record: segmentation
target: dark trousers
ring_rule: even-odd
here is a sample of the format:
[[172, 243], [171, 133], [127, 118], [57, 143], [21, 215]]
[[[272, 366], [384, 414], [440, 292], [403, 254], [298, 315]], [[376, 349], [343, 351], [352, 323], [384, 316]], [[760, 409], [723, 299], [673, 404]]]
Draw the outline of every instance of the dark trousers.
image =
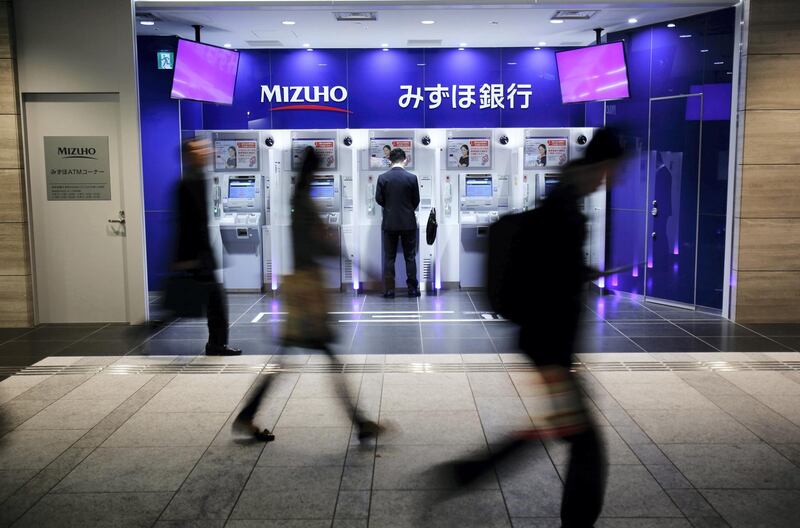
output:
[[209, 334], [208, 343], [215, 346], [220, 346], [228, 344], [228, 318], [225, 294], [222, 288], [218, 283], [214, 282], [210, 288], [209, 293], [207, 309], [207, 314]]
[[384, 254], [383, 271], [384, 287], [387, 291], [395, 289], [395, 263], [398, 246], [398, 242], [401, 242], [406, 268], [407, 279], [406, 282], [410, 289], [417, 289], [418, 285], [416, 263], [417, 241], [418, 239], [417, 230], [389, 231], [384, 229], [383, 234], [383, 244]]

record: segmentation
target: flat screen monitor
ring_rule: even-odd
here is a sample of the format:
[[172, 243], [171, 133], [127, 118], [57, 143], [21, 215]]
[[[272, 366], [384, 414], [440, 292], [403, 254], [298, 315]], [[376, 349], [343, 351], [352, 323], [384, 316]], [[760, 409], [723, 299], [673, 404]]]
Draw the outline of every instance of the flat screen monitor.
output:
[[623, 42], [617, 42], [608, 44], [599, 45], [556, 53], [557, 66], [563, 103], [572, 103], [592, 101], [604, 101], [628, 98], [630, 96], [626, 62]]
[[229, 179], [228, 190], [228, 199], [255, 199], [256, 190], [255, 179], [254, 177], [250, 178], [233, 178]]
[[330, 178], [326, 178], [324, 179], [317, 179], [312, 182], [310, 188], [310, 196], [315, 199], [320, 198], [322, 199], [334, 197], [334, 180]]
[[171, 97], [175, 99], [185, 99], [224, 104], [232, 104], [239, 59], [239, 52], [186, 40], [179, 38], [175, 62], [174, 73], [171, 93]]
[[465, 191], [467, 198], [492, 198], [492, 179], [491, 175], [476, 175], [474, 176], [466, 176], [465, 181], [466, 190]]

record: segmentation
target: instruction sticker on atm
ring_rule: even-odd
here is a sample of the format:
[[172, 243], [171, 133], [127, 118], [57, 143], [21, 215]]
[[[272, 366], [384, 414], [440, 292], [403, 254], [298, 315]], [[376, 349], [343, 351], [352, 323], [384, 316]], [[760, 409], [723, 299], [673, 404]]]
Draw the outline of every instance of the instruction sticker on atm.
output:
[[562, 137], [558, 138], [526, 137], [524, 144], [524, 169], [534, 169], [546, 167], [560, 167], [565, 165], [568, 161], [568, 139]]
[[406, 155], [406, 168], [413, 168], [413, 157], [414, 141], [410, 138], [371, 138], [369, 146], [369, 168], [374, 169], [388, 168], [392, 165], [389, 159], [389, 154], [393, 149], [398, 148], [402, 149]]
[[447, 141], [447, 165], [448, 169], [470, 168], [491, 168], [491, 139], [487, 137], [480, 138], [449, 138]]
[[333, 170], [337, 167], [336, 144], [335, 139], [316, 139], [292, 138], [292, 170], [296, 171], [301, 168], [305, 149], [310, 146], [315, 149], [316, 153], [320, 159], [320, 169], [326, 170], [327, 169]]
[[258, 170], [258, 146], [256, 140], [216, 140], [214, 143], [214, 167], [216, 171], [245, 170]]

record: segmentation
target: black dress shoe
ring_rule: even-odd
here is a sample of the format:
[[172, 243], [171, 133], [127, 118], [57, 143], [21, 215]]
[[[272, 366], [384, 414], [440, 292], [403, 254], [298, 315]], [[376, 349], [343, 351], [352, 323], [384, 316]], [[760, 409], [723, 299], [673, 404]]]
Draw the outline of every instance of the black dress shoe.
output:
[[413, 289], [409, 289], [408, 293], [408, 297], [420, 297], [421, 295], [420, 290], [417, 288]]
[[205, 348], [205, 354], [209, 356], [232, 356], [241, 355], [242, 351], [239, 349], [225, 345], [215, 345], [207, 344]]
[[383, 297], [386, 298], [395, 298], [395, 291], [393, 290], [388, 290], [384, 292]]

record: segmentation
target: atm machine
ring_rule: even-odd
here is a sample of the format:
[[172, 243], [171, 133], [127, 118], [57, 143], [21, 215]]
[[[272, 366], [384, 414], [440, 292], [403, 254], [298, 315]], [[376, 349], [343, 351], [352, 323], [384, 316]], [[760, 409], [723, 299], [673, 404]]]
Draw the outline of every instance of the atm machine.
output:
[[[273, 215], [276, 239], [273, 271], [273, 289], [278, 289], [280, 280], [278, 276], [293, 273], [293, 266], [291, 236], [291, 199], [302, 162], [304, 149], [309, 146], [314, 147], [321, 160], [321, 165], [311, 185], [311, 196], [320, 211], [322, 221], [326, 228], [325, 235], [332, 244], [341, 249], [342, 237], [341, 233], [342, 217], [342, 184], [339, 166], [338, 132], [334, 130], [310, 131], [291, 131], [287, 148], [280, 150], [281, 170], [273, 194]], [[335, 258], [325, 263], [324, 284], [326, 288], [339, 290], [342, 285], [341, 259]]]
[[[438, 165], [439, 151], [431, 146], [430, 134], [423, 130], [368, 130], [367, 137], [359, 150], [358, 163], [358, 205], [355, 211], [353, 224], [362, 279], [367, 277], [367, 271], [376, 274], [383, 273], [383, 241], [381, 229], [382, 209], [375, 201], [375, 194], [378, 177], [391, 168], [384, 151], [400, 147], [407, 153], [406, 169], [417, 175], [420, 192], [420, 204], [416, 213], [418, 227], [417, 260], [417, 277], [421, 291], [430, 291], [434, 288], [435, 245], [427, 245], [425, 229], [430, 210], [434, 205], [434, 183]], [[406, 275], [402, 249], [398, 244], [398, 255], [396, 260], [395, 287], [401, 291], [406, 288]], [[383, 285], [374, 281], [363, 286], [382, 290]]]
[[264, 201], [265, 187], [261, 161], [262, 155], [257, 131], [227, 131], [204, 133], [211, 141], [214, 152], [210, 165], [210, 224], [212, 247], [221, 266], [221, 281], [227, 291], [261, 291], [263, 284], [263, 236], [262, 228], [265, 224]]
[[[583, 157], [587, 146], [593, 135], [594, 128], [541, 128], [539, 129], [525, 129], [524, 135], [522, 184], [520, 188], [521, 199], [516, 202], [523, 210], [539, 206], [549, 192], [560, 180], [562, 167], [571, 161]], [[602, 270], [605, 262], [605, 233], [606, 195], [604, 187], [586, 197], [581, 205], [582, 211], [587, 216], [587, 239], [584, 248], [584, 256], [587, 264]]]
[[[502, 130], [447, 131], [447, 166], [449, 174], [457, 166], [458, 182], [458, 211], [460, 244], [458, 257], [459, 283], [462, 288], [482, 288], [486, 286], [485, 266], [488, 250], [488, 227], [502, 215], [510, 212], [510, 184], [516, 161], [516, 151], [508, 146], [508, 134]], [[447, 201], [447, 190], [443, 199]]]

